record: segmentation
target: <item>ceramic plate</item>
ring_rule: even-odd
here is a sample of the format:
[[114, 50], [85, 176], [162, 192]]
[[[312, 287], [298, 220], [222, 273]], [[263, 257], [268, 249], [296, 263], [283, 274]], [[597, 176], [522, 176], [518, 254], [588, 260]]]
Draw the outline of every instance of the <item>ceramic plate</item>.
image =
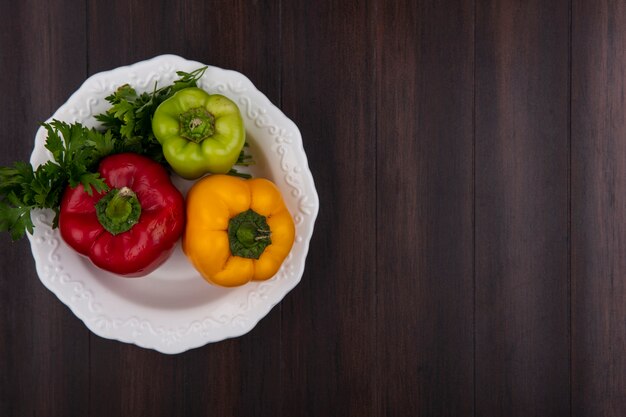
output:
[[[319, 205], [318, 198], [298, 128], [244, 76], [237, 72], [209, 66], [198, 85], [207, 91], [225, 95], [237, 103], [243, 115], [250, 151], [257, 163], [247, 170], [255, 177], [264, 177], [276, 182], [296, 223], [296, 239], [292, 250], [277, 274], [268, 281], [251, 283], [241, 287], [230, 289], [213, 286], [204, 281], [185, 258], [179, 243], [172, 257], [163, 265], [144, 279], [124, 279], [96, 268], [87, 260], [64, 243], [58, 231], [51, 228], [53, 212], [39, 211], [32, 214], [36, 229], [29, 238], [39, 277], [43, 283], [97, 335], [172, 354], [228, 338], [239, 336], [251, 330], [301, 279]], [[172, 83], [178, 70], [189, 72], [205, 65], [171, 55], [164, 55], [128, 66], [96, 74], [88, 79], [51, 118], [97, 126], [94, 115], [104, 112], [110, 105], [103, 99], [122, 84], [128, 83], [140, 92], [154, 89], [155, 81], [160, 86]], [[36, 166], [51, 158], [44, 146], [46, 133], [43, 128], [37, 132], [31, 163]], [[192, 183], [173, 176], [174, 182], [184, 194]]]

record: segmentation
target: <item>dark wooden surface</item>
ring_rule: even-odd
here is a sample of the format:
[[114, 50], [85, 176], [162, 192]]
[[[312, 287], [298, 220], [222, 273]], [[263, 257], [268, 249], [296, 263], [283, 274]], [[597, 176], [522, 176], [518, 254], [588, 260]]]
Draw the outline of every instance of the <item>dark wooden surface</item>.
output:
[[21, 2], [2, 0], [0, 40], [0, 166], [29, 158], [36, 129], [91, 74], [168, 52], [244, 73], [299, 126], [322, 204], [302, 282], [247, 335], [171, 356], [94, 336], [38, 279], [27, 240], [12, 243], [6, 234], [0, 237], [0, 416], [526, 416], [626, 416], [626, 4], [617, 0], [493, 1], [447, 0], [335, 2], [281, 1], [89, 1]]

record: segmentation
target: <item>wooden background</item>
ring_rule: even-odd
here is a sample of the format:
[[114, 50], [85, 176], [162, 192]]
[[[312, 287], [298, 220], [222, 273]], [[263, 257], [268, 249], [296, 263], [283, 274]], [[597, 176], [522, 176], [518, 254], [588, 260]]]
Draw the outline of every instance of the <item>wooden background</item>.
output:
[[39, 281], [26, 239], [13, 244], [7, 235], [0, 236], [0, 416], [8, 416], [625, 416], [626, 404], [626, 3], [618, 0], [490, 1], [453, 0], [277, 1], [69, 1], [1, 0], [0, 59], [0, 166], [29, 158], [37, 125], [51, 115], [89, 75], [167, 52], [244, 73], [299, 126], [322, 204], [302, 282], [248, 335], [171, 356], [96, 337]]

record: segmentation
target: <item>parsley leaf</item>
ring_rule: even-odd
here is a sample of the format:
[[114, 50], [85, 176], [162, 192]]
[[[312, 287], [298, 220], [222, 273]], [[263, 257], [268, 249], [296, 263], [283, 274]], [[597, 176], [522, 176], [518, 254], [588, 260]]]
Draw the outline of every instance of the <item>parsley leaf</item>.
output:
[[156, 83], [153, 91], [139, 94], [133, 87], [127, 84], [121, 86], [113, 93], [105, 98], [112, 106], [104, 113], [94, 116], [113, 136], [121, 138], [121, 142], [117, 147], [116, 152], [134, 152], [147, 156], [164, 165], [168, 165], [163, 155], [162, 148], [152, 132], [152, 117], [158, 106], [164, 101], [172, 96], [178, 91], [190, 87], [196, 87], [198, 81], [203, 75], [207, 68], [206, 66], [197, 69], [189, 73], [181, 71], [176, 72], [179, 78], [170, 85], [158, 88]]
[[0, 230], [5, 231], [9, 231], [13, 240], [16, 240], [22, 237], [26, 230], [31, 234], [33, 230], [33, 224], [30, 215], [31, 208], [21, 203], [21, 202], [14, 193], [10, 193], [7, 199], [13, 203], [11, 204], [0, 204]]
[[[152, 118], [157, 106], [183, 88], [195, 87], [208, 67], [201, 67], [189, 73], [177, 71], [179, 78], [169, 85], [157, 89], [156, 82], [152, 92], [138, 93], [132, 86], [125, 84], [105, 98], [112, 106], [104, 113], [96, 115], [95, 119], [101, 123], [103, 131], [88, 128], [79, 123], [70, 124], [55, 119], [43, 125], [47, 132], [45, 147], [53, 158], [35, 169], [28, 163], [19, 162], [7, 167], [0, 167], [0, 231], [8, 231], [15, 240], [34, 230], [30, 215], [31, 210], [41, 208], [53, 209], [56, 214], [52, 227], [57, 227], [62, 194], [68, 184], [73, 187], [82, 185], [88, 194], [100, 193], [108, 190], [108, 186], [96, 171], [98, 162], [104, 157], [116, 153], [131, 152], [144, 155], [162, 164], [167, 165], [161, 146], [152, 132]], [[253, 163], [242, 149], [237, 165], [249, 165]], [[250, 177], [233, 169], [231, 175]]]
[[31, 209], [48, 208], [55, 210], [56, 214], [54, 224], [56, 228], [60, 203], [64, 189], [68, 184], [73, 187], [82, 184], [88, 194], [106, 191], [109, 187], [95, 170], [100, 159], [116, 149], [112, 133], [101, 133], [77, 123], [70, 124], [56, 120], [43, 124], [47, 132], [45, 147], [51, 154], [53, 159], [39, 166], [36, 170], [28, 163], [18, 162], [9, 167], [0, 167], [0, 231], [8, 231], [14, 240], [21, 238], [27, 232], [32, 233], [33, 227], [30, 215]]

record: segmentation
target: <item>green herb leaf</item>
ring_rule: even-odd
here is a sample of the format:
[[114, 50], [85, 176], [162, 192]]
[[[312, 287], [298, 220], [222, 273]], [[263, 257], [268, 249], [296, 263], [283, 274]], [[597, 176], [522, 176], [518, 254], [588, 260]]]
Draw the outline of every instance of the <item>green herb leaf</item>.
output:
[[164, 101], [180, 90], [190, 87], [196, 87], [199, 80], [205, 72], [208, 67], [201, 67], [191, 72], [177, 71], [179, 78], [170, 85], [159, 88], [156, 83], [152, 92], [146, 92], [138, 94], [136, 90], [127, 84], [121, 86], [112, 94], [105, 98], [113, 106], [104, 113], [96, 115], [95, 118], [102, 123], [103, 127], [115, 137], [121, 138], [120, 145], [116, 143], [114, 152], [134, 152], [147, 156], [156, 161], [165, 165], [167, 164], [162, 152], [162, 148], [152, 133], [152, 118], [157, 107]]
[[100, 176], [99, 173], [83, 173], [80, 178], [80, 182], [84, 187], [85, 190], [90, 196], [93, 195], [93, 188], [96, 192], [100, 193], [108, 190], [108, 186]]
[[[97, 165], [102, 158], [113, 153], [132, 152], [145, 155], [162, 164], [167, 164], [160, 145], [151, 130], [152, 117], [158, 105], [178, 91], [188, 87], [195, 87], [208, 67], [201, 67], [189, 73], [178, 71], [179, 78], [170, 85], [158, 88], [156, 83], [153, 91], [139, 94], [134, 88], [127, 84], [120, 87], [105, 99], [112, 105], [109, 110], [94, 117], [103, 125], [104, 132], [88, 128], [79, 123], [68, 123], [57, 120], [42, 124], [48, 135], [44, 146], [52, 156], [53, 160], [47, 162], [34, 169], [29, 163], [19, 162], [7, 167], [0, 167], [0, 231], [9, 231], [14, 240], [34, 231], [30, 215], [32, 209], [47, 208], [56, 211], [52, 227], [57, 227], [60, 203], [66, 185], [74, 187], [82, 184], [86, 192], [91, 195], [95, 191], [101, 193], [108, 190], [108, 186], [96, 171]], [[244, 165], [250, 164], [243, 151], [239, 161]]]
[[42, 124], [47, 132], [45, 147], [52, 154], [53, 160], [47, 162], [34, 169], [29, 163], [19, 162], [10, 167], [0, 167], [0, 231], [9, 231], [14, 240], [28, 232], [32, 234], [33, 226], [30, 216], [30, 210], [37, 208], [51, 208], [56, 212], [54, 227], [57, 223], [59, 208], [64, 189], [68, 184], [73, 187], [82, 184], [88, 194], [105, 191], [109, 188], [100, 176], [95, 170], [100, 159], [115, 150], [115, 139], [111, 133], [101, 133], [77, 123], [70, 124], [57, 120]]
[[31, 234], [33, 230], [33, 224], [30, 215], [31, 207], [22, 204], [20, 200], [15, 193], [9, 193], [6, 200], [11, 204], [4, 201], [0, 203], [0, 231], [6, 231], [10, 232], [12, 240], [16, 240], [22, 237], [27, 230]]
[[86, 145], [93, 147], [97, 160], [107, 155], [112, 154], [115, 150], [116, 141], [110, 131], [103, 133], [93, 130], [87, 130], [87, 138]]

